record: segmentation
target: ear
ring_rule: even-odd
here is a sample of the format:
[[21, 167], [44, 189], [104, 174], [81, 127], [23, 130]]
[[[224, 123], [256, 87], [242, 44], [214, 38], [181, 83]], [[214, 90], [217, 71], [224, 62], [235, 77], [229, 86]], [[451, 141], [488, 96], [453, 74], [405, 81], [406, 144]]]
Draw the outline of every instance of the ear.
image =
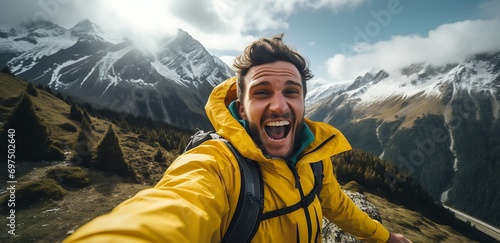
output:
[[236, 104], [238, 111], [239, 114], [242, 119], [246, 120], [245, 111], [244, 107], [242, 103], [238, 98], [236, 101]]

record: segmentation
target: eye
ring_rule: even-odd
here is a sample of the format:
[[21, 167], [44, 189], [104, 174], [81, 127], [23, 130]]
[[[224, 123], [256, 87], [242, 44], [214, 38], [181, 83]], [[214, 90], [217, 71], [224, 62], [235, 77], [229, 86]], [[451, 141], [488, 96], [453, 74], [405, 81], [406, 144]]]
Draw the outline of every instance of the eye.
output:
[[266, 96], [270, 93], [268, 91], [264, 90], [257, 90], [254, 92], [254, 96]]
[[299, 95], [300, 93], [301, 92], [297, 89], [286, 89], [283, 93], [286, 95]]

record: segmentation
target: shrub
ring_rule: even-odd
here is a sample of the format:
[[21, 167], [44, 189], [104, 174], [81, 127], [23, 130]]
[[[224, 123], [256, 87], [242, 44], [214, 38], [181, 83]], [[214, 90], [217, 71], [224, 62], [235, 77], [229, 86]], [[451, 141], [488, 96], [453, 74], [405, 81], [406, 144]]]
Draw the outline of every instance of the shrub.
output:
[[74, 124], [68, 123], [62, 123], [64, 124], [60, 124], [59, 127], [60, 127], [66, 131], [71, 132], [77, 132], [77, 128]]
[[59, 148], [53, 145], [50, 145], [47, 154], [46, 159], [51, 160], [60, 161], [65, 160], [65, 155], [63, 151]]
[[[33, 204], [41, 199], [61, 200], [64, 196], [66, 192], [57, 182], [52, 179], [37, 179], [20, 185], [16, 189], [16, 198], [15, 203], [17, 208], [25, 207]], [[2, 201], [3, 206], [7, 204], [9, 197], [5, 197]]]
[[46, 172], [45, 178], [52, 179], [56, 181], [62, 186], [67, 189], [70, 188], [81, 188], [90, 185], [91, 181], [90, 181], [88, 172], [80, 167], [58, 166], [53, 168], [52, 168]]

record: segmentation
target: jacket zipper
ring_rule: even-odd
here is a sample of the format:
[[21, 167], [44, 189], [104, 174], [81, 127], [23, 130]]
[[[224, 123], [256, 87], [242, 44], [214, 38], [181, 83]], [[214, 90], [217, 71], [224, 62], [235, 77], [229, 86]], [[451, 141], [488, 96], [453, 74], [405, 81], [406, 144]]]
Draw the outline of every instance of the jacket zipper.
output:
[[[298, 188], [300, 194], [301, 202], [305, 197], [300, 181], [300, 177], [295, 167], [291, 166], [291, 164], [287, 161], [285, 161], [291, 171], [294, 176], [295, 182], [295, 187]], [[307, 205], [304, 205], [303, 203], [302, 207], [304, 210], [305, 215], [308, 229], [308, 242], [311, 242], [312, 232], [312, 228], [311, 217], [308, 210]]]
[[[299, 189], [301, 200], [303, 200], [305, 196], [300, 183], [300, 177], [295, 167], [291, 166], [291, 164], [287, 161], [285, 161], [287, 165], [291, 171], [294, 177], [295, 181], [295, 187]], [[308, 242], [311, 242], [312, 232], [312, 225], [311, 218], [310, 214], [306, 205], [301, 206], [303, 207], [306, 218], [308, 229]], [[297, 159], [298, 162], [302, 157], [306, 155], [314, 152], [318, 150], [326, 144], [335, 137], [335, 134], [329, 137], [318, 146], [311, 151]], [[316, 226], [319, 227], [319, 224]]]
[[317, 147], [305, 154], [304, 154], [297, 159], [298, 162], [302, 157], [304, 157], [306, 155], [310, 154], [318, 150], [326, 144], [335, 137], [335, 134], [333, 134], [333, 135], [329, 137], [319, 145]]

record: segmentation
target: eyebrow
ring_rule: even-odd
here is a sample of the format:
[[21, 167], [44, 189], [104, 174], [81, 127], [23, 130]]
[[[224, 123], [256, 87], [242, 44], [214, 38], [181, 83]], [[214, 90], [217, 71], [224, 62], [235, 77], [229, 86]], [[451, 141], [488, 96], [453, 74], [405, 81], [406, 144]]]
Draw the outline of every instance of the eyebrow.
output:
[[[261, 86], [267, 86], [271, 84], [269, 81], [262, 81], [258, 83], [250, 86], [249, 88], [253, 88]], [[303, 83], [290, 80], [287, 80], [285, 83], [285, 85], [290, 85], [299, 86], [297, 87], [302, 88], [302, 84]]]
[[290, 80], [287, 80], [286, 83], [286, 85], [294, 85], [299, 87], [302, 88], [302, 84], [303, 83], [294, 81]]

